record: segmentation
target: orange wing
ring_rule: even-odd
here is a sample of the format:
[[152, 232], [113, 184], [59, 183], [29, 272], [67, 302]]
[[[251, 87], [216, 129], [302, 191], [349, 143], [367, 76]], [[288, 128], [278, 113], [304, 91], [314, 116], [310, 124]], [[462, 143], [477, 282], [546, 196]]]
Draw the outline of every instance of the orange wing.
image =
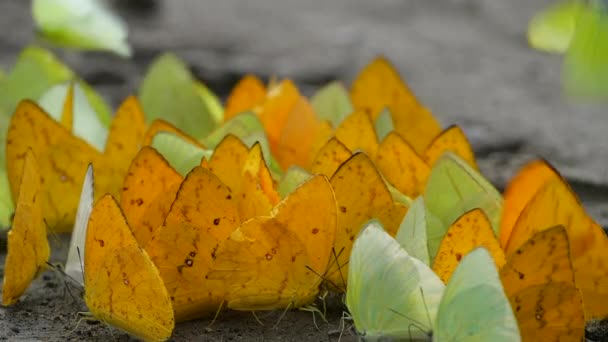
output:
[[207, 278], [223, 281], [228, 290], [228, 307], [239, 310], [269, 310], [285, 308], [295, 308], [307, 305], [315, 299], [325, 271], [330, 259], [331, 247], [335, 238], [336, 216], [335, 201], [330, 184], [324, 176], [314, 176], [286, 198], [274, 210], [274, 217], [256, 217], [242, 224], [217, 250], [212, 272]]
[[300, 97], [300, 99], [296, 104], [289, 114], [282, 130], [278, 144], [278, 149], [275, 155], [281, 167], [285, 170], [294, 165], [305, 167], [309, 165], [312, 159], [311, 151], [321, 129], [321, 122], [318, 118], [312, 106], [305, 97]]
[[365, 152], [373, 159], [375, 158], [378, 148], [378, 141], [373, 122], [368, 114], [363, 111], [356, 111], [345, 118], [342, 122], [336, 129], [334, 133], [335, 137], [345, 145], [349, 150], [354, 151], [359, 149]]
[[73, 115], [74, 89], [74, 85], [75, 84], [71, 83], [68, 88], [64, 102], [60, 121], [62, 126], [66, 128], [68, 131], [72, 131], [73, 129], [74, 113]]
[[494, 233], [490, 222], [487, 217], [481, 209], [473, 209], [460, 217], [452, 224], [443, 238], [433, 264], [433, 270], [445, 284], [446, 284], [462, 258], [477, 247], [485, 247], [492, 256], [498, 268], [502, 267], [505, 263], [505, 256]]
[[279, 150], [279, 142], [283, 128], [284, 128], [290, 113], [300, 99], [300, 95], [299, 91], [293, 82], [289, 80], [285, 80], [277, 85], [270, 88], [264, 102], [254, 110], [258, 115], [263, 125], [267, 135], [271, 148], [273, 154], [277, 154]]
[[450, 151], [454, 153], [460, 157], [475, 169], [478, 170], [473, 150], [467, 138], [461, 128], [455, 125], [453, 125], [444, 130], [436, 137], [433, 140], [426, 149], [423, 156], [428, 165], [432, 167], [436, 161], [440, 158], [443, 153]]
[[89, 163], [93, 164], [96, 176], [95, 193], [104, 193], [108, 192], [117, 193], [120, 187], [114, 188], [117, 179], [122, 179], [123, 174], [105, 161], [103, 155], [81, 139], [73, 135], [60, 124], [50, 117], [39, 107], [35, 103], [25, 100], [20, 103], [12, 117], [7, 134], [6, 156], [7, 160], [7, 173], [14, 202], [16, 203], [26, 150], [30, 147], [37, 157], [42, 186], [40, 196], [43, 214], [48, 225], [53, 231], [71, 231], [80, 197], [81, 183]]
[[205, 278], [210, 269], [214, 253], [220, 242], [225, 240], [240, 224], [235, 199], [229, 189], [211, 172], [201, 167], [196, 167], [191, 171], [183, 182], [162, 227], [156, 231], [145, 248], [159, 271], [171, 298], [177, 322], [215, 313], [223, 300], [224, 294], [222, 284]]
[[423, 153], [433, 138], [440, 134], [441, 127], [430, 111], [420, 104], [402, 79], [392, 64], [385, 57], [377, 57], [363, 69], [352, 84], [351, 97], [355, 109], [363, 110], [371, 115], [374, 120], [387, 106], [390, 110], [395, 129], [418, 153]]
[[141, 146], [148, 146], [152, 144], [154, 137], [158, 134], [162, 132], [167, 132], [172, 133], [178, 136], [189, 143], [202, 148], [204, 147], [200, 142], [186, 133], [181, 130], [170, 123], [161, 119], [155, 119], [150, 125], [147, 129], [142, 139]]
[[513, 228], [519, 216], [527, 204], [543, 185], [550, 180], [556, 180], [561, 178], [558, 172], [544, 160], [537, 160], [531, 162], [524, 166], [508, 184], [504, 193], [503, 212], [500, 224], [499, 239], [503, 248], [506, 248]]
[[585, 323], [581, 292], [575, 286], [574, 272], [570, 258], [570, 250], [566, 230], [561, 225], [537, 233], [512, 255], [500, 272], [501, 279], [518, 321], [523, 341], [583, 341]]
[[352, 153], [342, 142], [335, 138], [331, 138], [318, 152], [314, 160], [310, 169], [311, 173], [316, 174], [320, 174], [331, 177], [342, 164], [351, 157]]
[[255, 216], [269, 215], [270, 211], [280, 200], [280, 196], [275, 189], [275, 185], [269, 170], [264, 159], [261, 147], [257, 142], [249, 152], [241, 173], [241, 188], [235, 195], [237, 196], [240, 215], [242, 221]]
[[31, 149], [28, 149], [25, 155], [19, 188], [18, 198], [11, 230], [8, 232], [7, 253], [5, 262], [2, 295], [3, 305], [13, 305], [45, 267], [50, 254], [50, 249], [47, 239], [46, 227], [43, 220], [41, 198], [41, 179], [35, 157]]
[[528, 203], [515, 224], [510, 238], [505, 250], [509, 257], [530, 238], [536, 233], [557, 225], [563, 225], [567, 232], [569, 240], [577, 287], [581, 290], [584, 302], [586, 319], [608, 317], [608, 253], [608, 239], [603, 231], [586, 213], [575, 195], [563, 179], [547, 181], [537, 192]]
[[182, 179], [181, 175], [171, 167], [161, 154], [151, 147], [145, 146], [139, 152], [132, 161], [122, 187], [120, 203], [133, 234], [141, 247], [146, 246], [154, 231], [161, 226], [173, 202]]
[[89, 309], [94, 316], [127, 332], [145, 340], [165, 340], [170, 337], [174, 326], [174, 317], [170, 299], [158, 271], [145, 251], [138, 246], [118, 205], [111, 195], [105, 195], [94, 206], [89, 221], [85, 246], [84, 262], [85, 278], [85, 300]]
[[423, 193], [425, 184], [430, 173], [430, 168], [408, 143], [404, 140], [396, 133], [392, 132], [384, 139], [379, 148], [376, 160], [378, 168], [390, 183], [399, 191], [409, 197], [414, 198]]
[[227, 121], [238, 114], [248, 110], [252, 110], [259, 104], [263, 102], [266, 96], [266, 88], [259, 78], [253, 75], [245, 75], [236, 85], [232, 90], [226, 101], [226, 104], [224, 114], [224, 121]]
[[[135, 156], [140, 149], [146, 130], [145, 116], [137, 98], [133, 96], [129, 96], [119, 107], [112, 121], [104, 152], [106, 156], [115, 167], [124, 173], [128, 170], [130, 162]], [[119, 182], [123, 182], [120, 178]]]
[[219, 177], [222, 182], [228, 186], [233, 193], [237, 193], [240, 192], [242, 179], [241, 175], [243, 167], [248, 157], [249, 151], [246, 145], [238, 138], [233, 135], [229, 134], [217, 145], [209, 162], [209, 168]]
[[[387, 232], [394, 236], [405, 213], [404, 209], [393, 203], [391, 194], [378, 171], [369, 157], [363, 153], [356, 153], [344, 163], [340, 167], [331, 178], [331, 184], [334, 190], [338, 207], [338, 219], [334, 251], [337, 257], [332, 257], [332, 262], [327, 277], [330, 283], [340, 289], [344, 290], [346, 286], [346, 279], [348, 279], [348, 262], [353, 243], [363, 224], [373, 218], [378, 218], [383, 224]], [[397, 211], [397, 215], [390, 212]]]

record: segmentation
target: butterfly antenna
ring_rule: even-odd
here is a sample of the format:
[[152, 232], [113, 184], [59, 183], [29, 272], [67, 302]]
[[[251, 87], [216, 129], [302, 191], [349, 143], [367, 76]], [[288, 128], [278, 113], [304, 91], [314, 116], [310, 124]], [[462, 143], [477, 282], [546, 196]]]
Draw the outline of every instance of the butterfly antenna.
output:
[[422, 287], [420, 285], [419, 289], [420, 288], [421, 297], [424, 305], [427, 318], [429, 325], [429, 327], [432, 327], [432, 323], [429, 310], [427, 305], [426, 300], [424, 295], [424, 291]]
[[414, 326], [424, 333], [428, 333], [431, 329], [426, 327], [424, 324], [418, 321], [413, 319], [408, 316], [401, 313], [391, 308], [389, 308], [390, 311], [394, 313], [411, 321], [411, 323], [410, 324]]
[[312, 268], [310, 266], [306, 265], [305, 267], [319, 277], [322, 281], [322, 282], [326, 282], [331, 284], [333, 286], [337, 288], [337, 286], [327, 278], [326, 277], [324, 274], [321, 274], [316, 271]]
[[[72, 300], [73, 304], [77, 303], [76, 296], [72, 293], [71, 288], [73, 286], [77, 287], [80, 293], [81, 293], [80, 297], [82, 297], [84, 293], [84, 288], [71, 277], [64, 271], [60, 264], [55, 265], [49, 264], [47, 261], [47, 264], [51, 266], [54, 270], [62, 274], [63, 288], [63, 298], [68, 294]], [[68, 282], [69, 279], [73, 283]]]
[[281, 321], [284, 317], [289, 309], [293, 307], [293, 302], [287, 306], [281, 315], [278, 320], [272, 328], [272, 329], [276, 329]]
[[338, 270], [342, 284], [346, 285], [346, 281], [342, 272], [342, 267], [347, 265], [348, 261], [343, 265], [340, 265], [338, 261], [338, 259], [344, 251], [344, 247], [343, 246], [336, 256], [335, 249], [332, 248], [332, 253], [333, 253], [336, 260], [338, 266]]
[[48, 266], [54, 270], [58, 272], [66, 279], [66, 278], [72, 281], [76, 287], [80, 288], [83, 292], [84, 291], [84, 287], [77, 281], [72, 277], [66, 273], [60, 265], [54, 265], [47, 261], [46, 264]]
[[256, 311], [251, 311], [251, 312], [255, 319], [260, 325], [264, 326], [264, 324], [258, 317], [255, 312]]
[[[340, 272], [341, 279], [343, 284], [345, 284], [344, 278], [342, 274], [341, 269], [344, 265], [340, 265], [338, 258], [342, 253], [344, 250], [344, 246], [340, 251], [340, 252], [336, 254], [334, 248], [332, 248], [332, 253], [334, 257], [334, 262], [333, 260], [326, 270], [328, 270], [325, 275], [328, 277], [332, 275], [336, 272]], [[333, 286], [335, 290], [342, 292], [344, 292], [344, 290], [331, 281], [326, 281], [332, 286]], [[332, 269], [334, 265], [337, 265], [337, 270], [330, 272], [328, 271]]]

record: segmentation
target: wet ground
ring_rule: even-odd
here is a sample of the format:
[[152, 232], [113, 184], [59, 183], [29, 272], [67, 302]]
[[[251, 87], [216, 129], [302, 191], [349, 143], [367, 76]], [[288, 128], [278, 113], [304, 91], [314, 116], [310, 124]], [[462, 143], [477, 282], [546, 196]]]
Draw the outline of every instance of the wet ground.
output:
[[[482, 171], [500, 188], [524, 161], [543, 156], [555, 165], [570, 181], [592, 215], [605, 228], [608, 224], [608, 105], [572, 104], [562, 97], [559, 83], [560, 58], [529, 50], [525, 38], [526, 23], [534, 12], [551, 2], [538, 0], [377, 0], [372, 2], [363, 0], [247, 0], [176, 0], [155, 2], [151, 0], [113, 0], [129, 23], [135, 55], [130, 61], [102, 54], [60, 53], [62, 58], [115, 105], [128, 95], [135, 93], [147, 66], [158, 53], [171, 50], [187, 61], [196, 75], [223, 97], [244, 73], [253, 72], [265, 78], [276, 76], [293, 78], [307, 95], [323, 84], [335, 78], [349, 83], [361, 67], [375, 55], [384, 54], [396, 64], [411, 87], [445, 125], [456, 123], [462, 126], [474, 145]], [[86, 310], [83, 304], [66, 293], [63, 278], [49, 270], [35, 283], [18, 305], [0, 309], [0, 337], [11, 340], [127, 340], [126, 335], [98, 323], [80, 321], [77, 312]], [[339, 305], [331, 305], [327, 317], [329, 325], [317, 318], [318, 330], [314, 325], [310, 313], [290, 312], [273, 328], [281, 313], [262, 315], [263, 327], [250, 314], [226, 313], [209, 329], [209, 321], [196, 321], [177, 325], [174, 336], [175, 341], [199, 340], [212, 341], [336, 341], [341, 312]], [[34, 39], [28, 1], [4, 0], [0, 2], [0, 66], [7, 70], [21, 49]], [[60, 262], [64, 259], [66, 238], [52, 238], [55, 246], [53, 261]], [[0, 257], [0, 266], [4, 263], [4, 252]]]

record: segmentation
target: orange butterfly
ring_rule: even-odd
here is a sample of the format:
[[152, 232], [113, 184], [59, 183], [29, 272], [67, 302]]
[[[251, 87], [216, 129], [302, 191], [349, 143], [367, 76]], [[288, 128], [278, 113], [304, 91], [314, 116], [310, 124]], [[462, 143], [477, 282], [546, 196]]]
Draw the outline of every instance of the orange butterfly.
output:
[[586, 319], [601, 318], [608, 317], [608, 238], [600, 226], [591, 219], [574, 193], [558, 172], [545, 162], [537, 161], [525, 166], [508, 186], [505, 192], [505, 212], [501, 225], [501, 242], [508, 257], [512, 255], [534, 234], [556, 225], [563, 225], [567, 232], [571, 251], [571, 255], [577, 287], [581, 290], [584, 302]]
[[323, 275], [329, 263], [336, 230], [336, 202], [331, 186], [324, 176], [318, 175], [303, 184], [276, 206], [271, 216], [256, 217], [245, 222], [231, 234], [229, 238], [220, 245], [216, 252], [212, 271], [207, 278], [222, 281], [227, 291], [227, 307], [238, 310], [269, 310], [285, 308], [298, 308], [312, 303], [318, 294]]
[[5, 262], [2, 295], [2, 305], [13, 305], [45, 267], [50, 255], [50, 249], [47, 239], [47, 233], [42, 210], [41, 178], [35, 156], [30, 148], [25, 153], [21, 175], [19, 182], [19, 189], [16, 207], [11, 229], [8, 233], [7, 254]]
[[90, 215], [85, 244], [84, 273], [85, 301], [92, 314], [101, 320], [145, 340], [163, 341], [171, 336], [174, 325], [174, 317], [169, 296], [157, 269], [146, 252], [138, 244], [131, 232], [118, 204], [111, 195], [104, 195], [95, 205]]
[[108, 192], [115, 194], [119, 192], [123, 178], [126, 173], [131, 160], [139, 148], [139, 142], [143, 137], [145, 126], [143, 115], [136, 99], [131, 97], [122, 104], [114, 118], [104, 153], [98, 151], [83, 140], [75, 136], [67, 129], [50, 117], [39, 107], [31, 101], [22, 101], [11, 118], [11, 122], [8, 130], [6, 151], [7, 161], [7, 171], [14, 202], [17, 195], [20, 174], [25, 153], [30, 147], [38, 158], [38, 162], [42, 179], [41, 198], [44, 216], [50, 228], [56, 231], [69, 231], [72, 227], [79, 199], [82, 175], [86, 172], [88, 164], [92, 162], [97, 178], [95, 192], [100, 194]]
[[157, 267], [168, 291], [175, 313], [176, 320], [181, 321], [195, 318], [216, 312], [224, 299], [224, 288], [221, 282], [205, 279], [212, 265], [212, 261], [219, 244], [227, 238], [239, 226], [240, 222], [235, 195], [212, 172], [199, 166], [193, 169], [182, 182], [174, 202], [161, 227], [155, 231], [145, 247], [152, 260]]

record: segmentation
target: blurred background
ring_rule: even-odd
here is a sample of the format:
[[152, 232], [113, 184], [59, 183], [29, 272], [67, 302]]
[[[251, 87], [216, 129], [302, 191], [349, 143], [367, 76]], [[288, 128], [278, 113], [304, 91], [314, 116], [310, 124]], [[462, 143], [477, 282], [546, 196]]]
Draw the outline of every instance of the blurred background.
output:
[[[385, 55], [395, 64], [411, 88], [445, 125], [460, 124], [471, 140], [485, 175], [500, 187], [523, 162], [538, 156], [546, 158], [568, 177], [583, 198], [591, 212], [604, 226], [608, 226], [608, 210], [604, 203], [608, 195], [608, 133], [607, 106], [570, 103], [562, 94], [560, 82], [560, 56], [546, 54], [529, 48], [526, 38], [528, 20], [553, 0], [375, 0], [306, 0], [221, 0], [111, 0], [109, 5], [127, 22], [133, 55], [127, 59], [104, 53], [85, 53], [54, 49], [60, 58], [115, 106], [128, 95], [135, 94], [149, 63], [162, 52], [171, 51], [186, 61], [195, 75], [223, 99], [244, 73], [253, 73], [267, 80], [271, 77], [292, 78], [306, 95], [332, 80], [342, 80], [348, 86], [361, 67], [378, 54]], [[1, 0], [0, 5], [0, 65], [5, 71], [10, 68], [21, 49], [36, 40], [29, 1]]]

